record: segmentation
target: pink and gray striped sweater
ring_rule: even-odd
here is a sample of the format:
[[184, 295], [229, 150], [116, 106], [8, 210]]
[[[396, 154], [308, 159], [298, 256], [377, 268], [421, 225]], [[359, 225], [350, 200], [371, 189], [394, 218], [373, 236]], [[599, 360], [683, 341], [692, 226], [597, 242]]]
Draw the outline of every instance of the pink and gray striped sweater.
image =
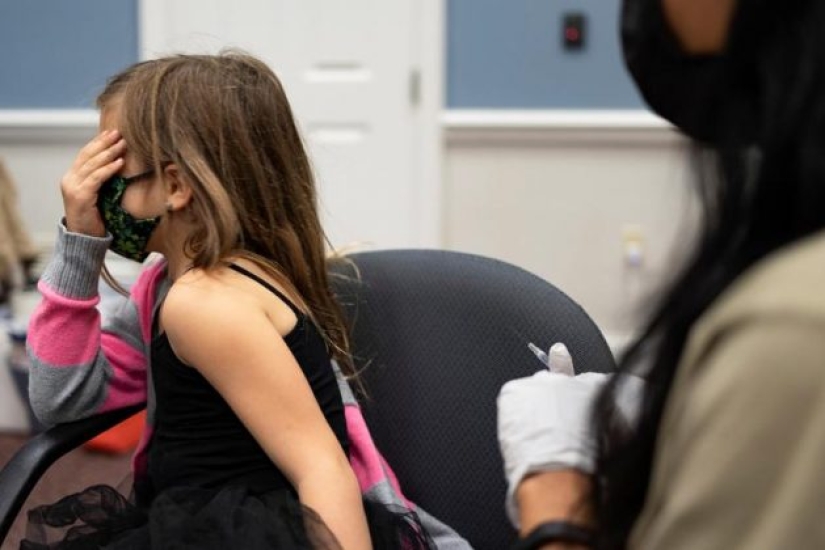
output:
[[[39, 286], [43, 299], [31, 318], [28, 334], [28, 349], [32, 364], [30, 375], [30, 400], [37, 417], [46, 424], [56, 424], [91, 416], [97, 413], [139, 403], [147, 404], [147, 424], [133, 458], [134, 476], [139, 477], [146, 474], [146, 450], [151, 440], [155, 404], [149, 370], [152, 319], [170, 286], [164, 261], [153, 262], [145, 269], [131, 289], [131, 296], [102, 324], [97, 306], [100, 300], [98, 293], [99, 275], [111, 238], [98, 238], [69, 233], [61, 223], [54, 255], [41, 278]], [[338, 370], [339, 387], [344, 400], [348, 434], [351, 441], [351, 462], [364, 496], [381, 502], [407, 507], [416, 511], [439, 549], [466, 550], [471, 546], [451, 529], [407, 500], [403, 495], [397, 480], [373, 442], [357, 402], [345, 379]]]

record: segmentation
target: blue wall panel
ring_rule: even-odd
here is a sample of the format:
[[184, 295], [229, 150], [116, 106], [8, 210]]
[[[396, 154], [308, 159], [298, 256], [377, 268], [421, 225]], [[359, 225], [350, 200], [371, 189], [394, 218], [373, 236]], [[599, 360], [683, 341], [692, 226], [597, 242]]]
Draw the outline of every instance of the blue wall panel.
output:
[[90, 108], [108, 76], [136, 61], [138, 57], [137, 0], [1, 0], [0, 5], [0, 108]]
[[[452, 108], [639, 108], [641, 102], [623, 68], [618, 45], [618, 18], [619, 0], [448, 0], [447, 104]], [[137, 0], [1, 0], [0, 5], [0, 108], [89, 108], [108, 76], [138, 59]], [[561, 17], [566, 12], [584, 12], [588, 17], [588, 45], [582, 52], [564, 52], [561, 45]]]
[[[641, 101], [624, 69], [620, 54], [618, 28], [619, 0], [448, 0], [448, 81], [447, 100], [449, 108], [567, 108], [576, 109], [599, 108], [617, 109], [642, 107]], [[583, 51], [569, 52], [562, 48], [562, 16], [568, 12], [583, 12], [588, 18], [588, 43]]]

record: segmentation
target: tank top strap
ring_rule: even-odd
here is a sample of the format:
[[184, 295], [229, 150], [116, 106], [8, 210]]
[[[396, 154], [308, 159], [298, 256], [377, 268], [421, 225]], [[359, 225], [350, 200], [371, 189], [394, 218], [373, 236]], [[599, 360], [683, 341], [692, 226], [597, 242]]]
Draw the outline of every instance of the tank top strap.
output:
[[253, 280], [271, 292], [284, 302], [295, 314], [299, 318], [305, 315], [294, 303], [275, 287], [257, 275], [238, 265], [234, 264], [229, 264], [229, 268]]

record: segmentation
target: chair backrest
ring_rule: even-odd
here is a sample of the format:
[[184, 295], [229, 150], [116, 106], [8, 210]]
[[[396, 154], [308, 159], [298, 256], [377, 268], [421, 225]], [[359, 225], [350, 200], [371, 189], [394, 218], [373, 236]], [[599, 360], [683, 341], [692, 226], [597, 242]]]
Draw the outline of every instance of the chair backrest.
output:
[[519, 268], [497, 260], [455, 252], [428, 250], [396, 250], [360, 253], [349, 256], [354, 265], [340, 267], [332, 283], [353, 324], [353, 350], [369, 395], [363, 411], [376, 443], [399, 478], [402, 488], [411, 500], [458, 531], [478, 550], [507, 548], [516, 535], [507, 522], [503, 508], [506, 487], [496, 437], [496, 396], [505, 381], [537, 372], [542, 366], [526, 345], [531, 341], [545, 350], [555, 342], [564, 342], [571, 352], [577, 371], [610, 372], [616, 365], [601, 332], [581, 307], [551, 284]]

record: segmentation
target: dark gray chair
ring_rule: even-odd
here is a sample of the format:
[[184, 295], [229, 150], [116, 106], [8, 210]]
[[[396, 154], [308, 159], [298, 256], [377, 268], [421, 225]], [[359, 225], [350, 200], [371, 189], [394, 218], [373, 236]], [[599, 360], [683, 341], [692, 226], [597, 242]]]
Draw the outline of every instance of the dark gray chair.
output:
[[[333, 271], [333, 286], [353, 326], [353, 352], [369, 395], [364, 401], [364, 413], [375, 440], [411, 500], [458, 531], [478, 550], [502, 550], [516, 537], [503, 512], [505, 484], [496, 438], [496, 395], [507, 380], [535, 373], [542, 366], [526, 345], [531, 341], [545, 350], [556, 341], [566, 342], [579, 371], [610, 372], [614, 367], [613, 357], [599, 330], [582, 308], [548, 282], [508, 263], [468, 254], [431, 250], [392, 250], [352, 254], [352, 263], [338, 265]], [[108, 421], [98, 418], [52, 429], [27, 444], [0, 474], [0, 536], [4, 538], [26, 495], [42, 472], [61, 454], [99, 432]]]
[[353, 338], [357, 365], [368, 365], [363, 375], [369, 394], [363, 411], [377, 444], [396, 473], [409, 498], [458, 531], [478, 550], [507, 548], [515, 536], [503, 512], [505, 484], [496, 436], [496, 395], [505, 381], [537, 372], [542, 366], [526, 345], [530, 341], [545, 349], [559, 340], [567, 344], [579, 371], [609, 372], [615, 367], [612, 355], [599, 330], [583, 309], [551, 284], [513, 265], [484, 257], [445, 251], [404, 250], [361, 253], [354, 257], [361, 278], [335, 282], [341, 302], [354, 322]]

